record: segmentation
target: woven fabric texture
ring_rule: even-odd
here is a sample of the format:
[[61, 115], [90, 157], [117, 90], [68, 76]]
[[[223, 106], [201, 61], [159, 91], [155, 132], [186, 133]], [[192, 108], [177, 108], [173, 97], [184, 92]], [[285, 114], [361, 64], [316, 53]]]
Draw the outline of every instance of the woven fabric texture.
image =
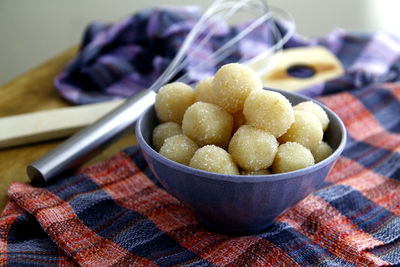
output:
[[[54, 80], [55, 87], [63, 98], [75, 104], [84, 104], [129, 97], [141, 90], [149, 87], [165, 69], [177, 52], [185, 37], [201, 15], [200, 9], [192, 7], [149, 8], [139, 12], [117, 23], [109, 24], [98, 22], [90, 24], [85, 31], [81, 46], [80, 52], [60, 74]], [[316, 96], [330, 91], [345, 90], [366, 85], [373, 83], [396, 80], [399, 76], [400, 41], [398, 37], [383, 33], [368, 34], [352, 33], [338, 28], [325, 36], [306, 40], [298, 34], [294, 34], [285, 45], [284, 48], [319, 45], [325, 46], [337, 56], [346, 70], [346, 74], [336, 82], [318, 84], [306, 89], [303, 93], [310, 96]], [[250, 58], [259, 51], [265, 51], [276, 41], [272, 32], [270, 24], [265, 24], [257, 28], [229, 50], [231, 52], [229, 57], [216, 66], [212, 64], [202, 67], [200, 71], [193, 67], [198, 61], [208, 57], [223, 44], [241, 31], [243, 24], [229, 27], [222, 21], [211, 25], [214, 33], [207, 44], [197, 53], [192, 53], [186, 66], [179, 74], [188, 73], [190, 78], [195, 82], [207, 76], [212, 76], [218, 67], [229, 62], [234, 62], [240, 58]], [[276, 20], [276, 25], [283, 36], [286, 31], [285, 24]], [[196, 40], [194, 46], [201, 41]]]
[[[162, 7], [143, 10], [115, 24], [93, 23], [88, 26], [83, 38], [80, 52], [76, 58], [72, 60], [67, 68], [56, 77], [54, 84], [61, 96], [72, 103], [83, 104], [128, 97], [145, 88], [149, 88], [159, 75], [164, 71], [178, 51], [185, 38], [201, 16], [201, 9], [194, 7]], [[213, 53], [242, 30], [246, 23], [229, 26], [224, 20], [220, 19], [216, 21], [212, 21], [204, 28], [213, 33], [205, 45], [199, 45], [205, 37], [204, 30], [189, 48], [186, 55], [187, 63], [177, 75], [187, 73], [190, 80], [196, 82], [213, 74], [221, 65], [241, 59], [249, 59], [261, 51], [270, 48], [275, 41], [275, 36], [271, 31], [268, 22], [258, 27], [239, 42], [232, 46], [226, 54], [226, 58], [217, 64], [213, 63], [215, 58]], [[204, 62], [204, 58], [208, 58], [209, 64], [194, 68], [199, 62]], [[278, 31], [285, 32], [285, 28], [282, 24]]]
[[280, 216], [268, 230], [257, 235], [234, 237], [211, 232], [199, 224], [191, 212], [181, 203], [162, 189], [155, 179], [137, 146], [128, 148], [107, 161], [81, 170], [78, 174], [44, 188], [36, 188], [26, 184], [14, 183], [9, 190], [10, 200], [0, 219], [0, 262], [12, 265], [28, 264], [47, 265], [72, 265], [76, 263], [89, 266], [124, 265], [227, 265], [310, 265], [331, 266], [362, 265], [366, 266], [400, 264], [400, 115], [400, 83], [384, 83], [320, 97], [319, 99], [338, 114], [343, 119], [350, 137], [344, 152], [326, 180], [326, 185]]

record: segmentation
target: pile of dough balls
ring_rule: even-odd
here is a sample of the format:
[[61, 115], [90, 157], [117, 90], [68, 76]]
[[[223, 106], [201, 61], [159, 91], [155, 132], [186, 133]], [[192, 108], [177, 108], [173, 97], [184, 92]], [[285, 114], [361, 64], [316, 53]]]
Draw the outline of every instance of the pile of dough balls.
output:
[[311, 101], [303, 102], [293, 106], [286, 97], [277, 92], [264, 90], [261, 80], [251, 68], [237, 63], [233, 63], [222, 66], [213, 77], [206, 78], [198, 83], [193, 90], [190, 86], [179, 82], [167, 84], [160, 89], [156, 97], [155, 110], [160, 124], [154, 128], [152, 138], [153, 148], [161, 154], [169, 159], [188, 166], [210, 172], [233, 175], [265, 175], [292, 171], [307, 167], [323, 160], [332, 154], [332, 148], [323, 140], [323, 136], [329, 125], [329, 119], [325, 111], [317, 104]]

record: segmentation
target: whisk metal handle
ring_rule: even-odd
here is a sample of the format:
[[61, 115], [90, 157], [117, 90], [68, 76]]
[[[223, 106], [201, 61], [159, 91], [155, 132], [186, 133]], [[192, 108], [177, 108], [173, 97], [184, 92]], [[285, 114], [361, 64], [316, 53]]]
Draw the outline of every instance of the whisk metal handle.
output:
[[71, 170], [79, 166], [108, 145], [115, 138], [125, 130], [134, 124], [144, 110], [152, 105], [155, 101], [156, 92], [150, 89], [142, 91], [129, 99], [124, 103], [90, 126], [81, 130], [72, 136], [60, 145], [29, 165], [27, 168], [28, 175], [32, 181], [38, 184], [44, 184], [49, 182], [59, 174], [65, 171]]

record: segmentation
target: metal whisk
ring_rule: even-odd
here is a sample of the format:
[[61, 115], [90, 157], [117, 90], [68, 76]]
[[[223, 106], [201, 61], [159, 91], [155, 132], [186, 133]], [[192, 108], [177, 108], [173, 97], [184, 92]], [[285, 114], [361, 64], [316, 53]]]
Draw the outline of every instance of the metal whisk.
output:
[[[210, 55], [205, 57], [201, 62], [189, 68], [199, 70], [211, 64], [216, 67], [230, 56], [235, 45], [258, 27], [266, 23], [270, 23], [271, 31], [277, 41], [268, 49], [250, 58], [242, 58], [239, 62], [245, 64], [257, 63], [257, 71], [265, 73], [271, 66], [270, 62], [265, 61], [270, 54], [280, 50], [294, 32], [294, 23], [290, 24], [285, 35], [281, 36], [272, 19], [271, 9], [264, 0], [243, 0], [239, 1], [229, 0], [216, 0], [204, 13], [197, 23], [189, 33], [171, 63], [150, 88], [142, 91], [129, 99], [123, 104], [90, 126], [83, 129], [75, 134], [51, 151], [28, 166], [27, 171], [32, 181], [38, 184], [44, 184], [55, 179], [58, 175], [67, 170], [72, 170], [84, 163], [104, 148], [113, 140], [126, 129], [133, 125], [143, 111], [154, 103], [156, 94], [160, 87], [169, 82], [178, 73], [189, 64], [190, 59], [204, 47], [215, 33], [215, 27], [209, 26], [222, 21], [226, 21], [239, 12], [246, 12], [256, 17], [243, 30]], [[291, 17], [281, 10], [274, 8], [274, 13], [279, 13], [288, 21], [292, 21]], [[177, 80], [189, 83], [191, 79], [190, 74], [188, 72]], [[268, 63], [258, 64], [263, 61]]]

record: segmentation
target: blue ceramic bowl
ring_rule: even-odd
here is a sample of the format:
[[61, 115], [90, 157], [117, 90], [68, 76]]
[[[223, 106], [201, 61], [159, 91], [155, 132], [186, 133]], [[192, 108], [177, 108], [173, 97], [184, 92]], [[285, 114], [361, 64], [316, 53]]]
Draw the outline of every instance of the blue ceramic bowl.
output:
[[[201, 223], [218, 231], [245, 234], [260, 232], [269, 226], [277, 216], [303, 199], [312, 192], [321, 187], [326, 177], [344, 148], [346, 140], [346, 133], [345, 126], [337, 115], [325, 106], [321, 104], [330, 119], [330, 124], [323, 138], [334, 150], [333, 154], [326, 159], [310, 167], [291, 172], [278, 174], [254, 176], [228, 175], [207, 172], [179, 164], [166, 158], [158, 153], [151, 147], [152, 139], [152, 132], [155, 126], [159, 124], [153, 106], [143, 113], [136, 125], [136, 136], [139, 144], [151, 169], [165, 189], [192, 210]], [[286, 91], [273, 90], [279, 92], [286, 96], [293, 105], [303, 101], [312, 100], [304, 96]]]

